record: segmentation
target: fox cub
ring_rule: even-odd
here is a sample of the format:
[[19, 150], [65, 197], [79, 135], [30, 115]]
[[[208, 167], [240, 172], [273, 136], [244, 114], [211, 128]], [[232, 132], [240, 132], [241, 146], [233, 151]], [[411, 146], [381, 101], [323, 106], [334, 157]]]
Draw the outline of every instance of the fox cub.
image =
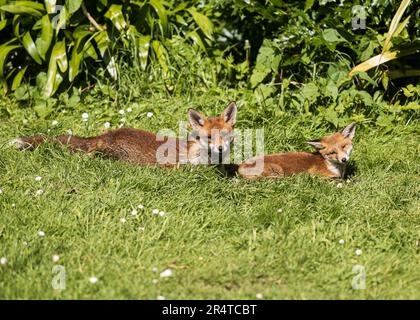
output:
[[251, 158], [240, 165], [238, 171], [241, 176], [247, 179], [254, 179], [262, 177], [282, 177], [296, 174], [306, 172], [310, 174], [325, 176], [329, 178], [343, 178], [345, 171], [345, 166], [348, 161], [353, 148], [352, 141], [355, 134], [355, 123], [351, 123], [341, 132], [335, 133], [318, 140], [312, 140], [306, 141], [309, 145], [313, 146], [317, 151], [313, 153], [301, 152], [280, 153]]
[[[46, 140], [56, 142], [67, 147], [72, 151], [79, 151], [87, 153], [100, 153], [113, 158], [124, 160], [137, 165], [152, 165], [156, 164], [167, 167], [177, 166], [181, 163], [202, 164], [210, 164], [209, 153], [216, 153], [221, 159], [227, 154], [233, 138], [232, 134], [236, 120], [237, 108], [235, 102], [230, 102], [226, 109], [218, 117], [206, 117], [194, 109], [188, 109], [189, 123], [194, 131], [185, 139], [167, 137], [164, 138], [143, 130], [131, 128], [122, 128], [108, 131], [98, 136], [90, 137], [81, 137], [70, 135], [62, 135], [55, 137], [48, 137], [44, 135], [37, 135], [15, 139], [11, 142], [19, 149], [34, 149]], [[165, 143], [164, 153], [159, 151]]]

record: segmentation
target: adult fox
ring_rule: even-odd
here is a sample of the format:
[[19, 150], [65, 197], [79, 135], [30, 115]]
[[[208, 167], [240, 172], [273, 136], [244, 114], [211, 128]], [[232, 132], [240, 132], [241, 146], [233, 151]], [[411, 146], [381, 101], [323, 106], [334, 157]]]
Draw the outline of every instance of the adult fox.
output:
[[318, 140], [305, 141], [317, 150], [315, 153], [297, 152], [282, 153], [267, 155], [251, 158], [240, 165], [238, 171], [241, 176], [247, 179], [255, 179], [263, 177], [282, 177], [296, 174], [306, 172], [310, 174], [325, 176], [329, 178], [340, 178], [344, 177], [346, 164], [349, 160], [353, 147], [352, 140], [355, 134], [355, 123], [350, 123], [344, 130], [322, 138]]
[[92, 137], [82, 137], [70, 135], [60, 135], [56, 137], [48, 137], [44, 135], [37, 135], [15, 139], [11, 142], [19, 149], [34, 149], [47, 140], [67, 146], [72, 151], [80, 151], [86, 153], [100, 153], [110, 157], [123, 160], [138, 165], [159, 165], [167, 167], [175, 167], [182, 163], [201, 164], [207, 164], [214, 163], [210, 154], [216, 154], [221, 164], [228, 153], [233, 137], [233, 131], [236, 121], [237, 107], [235, 102], [230, 102], [226, 108], [218, 117], [206, 117], [194, 109], [188, 109], [188, 119], [193, 131], [187, 139], [181, 139], [169, 137], [164, 138], [147, 131], [131, 128], [122, 128], [108, 131], [100, 135]]

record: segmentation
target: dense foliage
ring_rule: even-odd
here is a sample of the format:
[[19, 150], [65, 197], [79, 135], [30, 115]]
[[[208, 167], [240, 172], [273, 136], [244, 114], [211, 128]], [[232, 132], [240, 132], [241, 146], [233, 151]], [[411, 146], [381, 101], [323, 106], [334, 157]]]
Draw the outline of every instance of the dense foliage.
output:
[[[159, 88], [171, 95], [180, 94], [194, 95], [203, 90], [221, 91], [232, 88], [246, 101], [248, 112], [280, 115], [286, 112], [305, 115], [314, 114], [336, 126], [342, 125], [350, 117], [360, 122], [373, 118], [379, 126], [390, 127], [395, 120], [408, 120], [418, 115], [420, 96], [420, 62], [420, 14], [414, 2], [389, 0], [347, 1], [314, 0], [300, 1], [260, 0], [200, 1], [152, 0], [148, 1], [103, 0], [92, 2], [77, 0], [14, 1], [0, 0], [0, 79], [4, 93], [14, 92], [16, 99], [31, 102], [40, 117], [45, 117], [60, 107], [71, 108], [83, 98], [89, 103], [90, 96], [99, 96], [108, 101], [128, 103]], [[382, 52], [393, 55], [389, 60], [385, 54], [379, 57], [379, 62], [357, 72], [355, 66]]]

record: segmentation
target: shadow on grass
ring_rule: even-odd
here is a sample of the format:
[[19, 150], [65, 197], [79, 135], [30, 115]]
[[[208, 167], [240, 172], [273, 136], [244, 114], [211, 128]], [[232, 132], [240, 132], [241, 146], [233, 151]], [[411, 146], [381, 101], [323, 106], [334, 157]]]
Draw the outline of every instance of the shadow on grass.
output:
[[223, 164], [225, 165], [220, 165], [216, 166], [216, 168], [219, 174], [223, 177], [229, 178], [233, 178], [236, 177], [238, 171], [239, 165], [237, 164]]
[[346, 169], [344, 179], [349, 179], [353, 178], [356, 175], [357, 171], [357, 166], [355, 162], [353, 161], [351, 161], [347, 164]]

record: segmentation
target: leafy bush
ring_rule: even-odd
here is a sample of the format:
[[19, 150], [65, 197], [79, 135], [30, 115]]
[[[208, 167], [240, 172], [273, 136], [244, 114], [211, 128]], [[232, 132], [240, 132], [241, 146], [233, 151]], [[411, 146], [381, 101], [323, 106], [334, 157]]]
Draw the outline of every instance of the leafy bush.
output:
[[[94, 100], [112, 106], [109, 116], [123, 103], [131, 104], [147, 95], [162, 94], [173, 95], [182, 94], [187, 100], [209, 91], [224, 99], [241, 99], [244, 111], [254, 121], [262, 115], [279, 116], [286, 114], [305, 117], [315, 115], [318, 122], [327, 122], [334, 126], [341, 126], [351, 118], [359, 122], [375, 120], [378, 125], [387, 129], [396, 121], [408, 121], [419, 114], [419, 88], [420, 62], [418, 58], [420, 38], [420, 21], [413, 1], [377, 0], [357, 1], [309, 0], [305, 1], [255, 0], [166, 1], [154, 0], [101, 0], [96, 3], [79, 0], [58, 2], [53, 0], [8, 2], [0, 0], [0, 34], [4, 42], [0, 46], [0, 78], [4, 92], [16, 91], [14, 96], [30, 105], [39, 117], [47, 117], [56, 110], [70, 109], [83, 100], [86, 107], [94, 105]], [[358, 17], [363, 9], [366, 15], [366, 27]], [[401, 51], [410, 54], [383, 64], [387, 59], [401, 56]], [[54, 28], [55, 22], [60, 26], [65, 24], [66, 29]], [[352, 29], [355, 22], [361, 29]], [[59, 3], [64, 5], [56, 14]]]
[[213, 24], [206, 16], [187, 1], [177, 5], [177, 1], [163, 1], [159, 0], [141, 1], [101, 0], [96, 3], [79, 0], [67, 0], [62, 3], [54, 0], [36, 1], [12, 1], [0, 0], [0, 26], [1, 38], [6, 40], [0, 45], [0, 79], [4, 92], [16, 90], [25, 78], [32, 79], [36, 76], [43, 77], [43, 96], [48, 97], [53, 95], [62, 82], [66, 88], [84, 71], [87, 78], [94, 77], [98, 66], [103, 65], [114, 80], [118, 79], [118, 66], [116, 62], [116, 53], [125, 50], [129, 52], [133, 66], [144, 72], [151, 60], [159, 63], [165, 78], [171, 74], [167, 42], [174, 34], [179, 35], [195, 46], [198, 51], [205, 52], [213, 37]]
[[[409, 56], [388, 66], [382, 65], [368, 72], [360, 72], [353, 78], [348, 74], [354, 65], [382, 52], [386, 34], [398, 7], [395, 1], [369, 1], [363, 2], [364, 7], [356, 6], [357, 2], [342, 1], [310, 0], [305, 2], [269, 0], [269, 1], [234, 1], [220, 7], [227, 21], [235, 22], [226, 26], [233, 33], [243, 34], [245, 39], [249, 41], [253, 52], [251, 56], [253, 67], [249, 82], [250, 88], [254, 90], [255, 102], [275, 109], [277, 114], [287, 112], [306, 114], [316, 113], [336, 126], [349, 115], [360, 122], [369, 117], [383, 119], [378, 123], [385, 124], [384, 117], [388, 120], [410, 118], [419, 107], [419, 100], [413, 101], [414, 97], [408, 98], [400, 89], [404, 84], [400, 78], [405, 75], [410, 75], [413, 83], [419, 75], [419, 60]], [[419, 29], [420, 23], [416, 16], [415, 5], [410, 5], [402, 23], [396, 24], [398, 31], [391, 40], [395, 50], [405, 50], [413, 55], [420, 52]], [[356, 15], [355, 9], [366, 9], [366, 29], [352, 29]], [[406, 106], [401, 109], [390, 104], [397, 97], [401, 98], [400, 105]], [[240, 20], [229, 20], [228, 16], [232, 13]], [[245, 21], [255, 21], [250, 27]], [[419, 87], [414, 86], [411, 90], [418, 91]]]

